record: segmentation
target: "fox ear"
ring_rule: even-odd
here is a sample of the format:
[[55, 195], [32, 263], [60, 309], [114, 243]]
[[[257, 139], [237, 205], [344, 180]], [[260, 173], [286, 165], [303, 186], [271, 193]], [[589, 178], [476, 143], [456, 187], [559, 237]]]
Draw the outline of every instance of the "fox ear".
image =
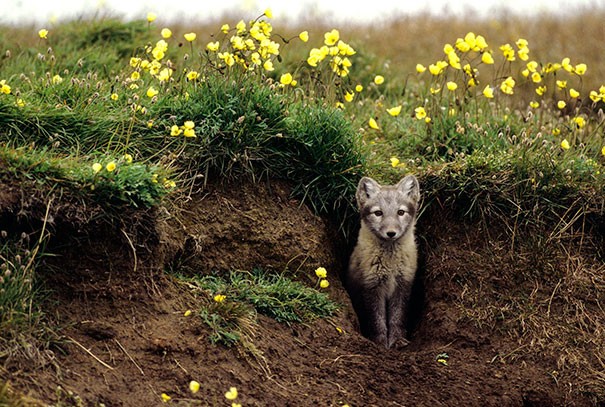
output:
[[420, 201], [420, 190], [419, 183], [416, 177], [412, 175], [408, 175], [401, 180], [397, 185], [397, 189], [403, 193], [406, 197], [410, 199], [416, 204]]
[[356, 194], [356, 198], [359, 208], [363, 207], [366, 201], [374, 196], [379, 192], [381, 187], [376, 181], [371, 178], [367, 177], [363, 177], [359, 182]]

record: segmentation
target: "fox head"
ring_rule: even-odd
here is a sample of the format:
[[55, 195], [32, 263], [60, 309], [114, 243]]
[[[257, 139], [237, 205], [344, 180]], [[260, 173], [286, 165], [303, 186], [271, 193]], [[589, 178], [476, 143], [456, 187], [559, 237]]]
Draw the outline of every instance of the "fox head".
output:
[[416, 177], [410, 175], [403, 178], [398, 184], [382, 186], [370, 177], [363, 177], [359, 182], [356, 194], [357, 202], [363, 224], [377, 237], [386, 241], [395, 241], [414, 228], [416, 214], [420, 198], [420, 188]]

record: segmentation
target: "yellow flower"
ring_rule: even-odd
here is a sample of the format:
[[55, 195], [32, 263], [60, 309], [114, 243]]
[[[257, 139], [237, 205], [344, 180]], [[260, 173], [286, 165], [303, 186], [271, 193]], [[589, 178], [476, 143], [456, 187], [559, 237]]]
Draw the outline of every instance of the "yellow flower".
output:
[[0, 83], [0, 93], [9, 94], [11, 93], [11, 88], [6, 82], [6, 80], [1, 80]]
[[334, 45], [339, 41], [340, 37], [339, 31], [335, 29], [333, 29], [330, 31], [325, 33], [324, 36], [324, 41], [325, 45], [329, 46], [333, 46]]
[[400, 160], [396, 157], [391, 157], [390, 160], [391, 165], [394, 169], [396, 167], [400, 164]]
[[511, 77], [509, 76], [501, 83], [500, 90], [504, 93], [510, 95], [514, 93], [515, 80]]
[[94, 163], [92, 166], [93, 171], [96, 173], [98, 173], [103, 168], [101, 164], [99, 163]]
[[315, 271], [316, 276], [319, 278], [326, 278], [327, 276], [327, 270], [323, 267], [318, 267]]
[[351, 102], [353, 101], [354, 97], [355, 94], [353, 92], [347, 91], [344, 96], [345, 101], [350, 103]]
[[586, 72], [587, 68], [586, 64], [582, 63], [577, 65], [574, 67], [574, 72], [578, 75], [584, 75]]
[[149, 87], [146, 93], [147, 97], [152, 98], [158, 94], [160, 92], [153, 87]]
[[189, 82], [190, 81], [194, 81], [199, 78], [199, 73], [196, 71], [189, 71], [186, 76]]
[[500, 50], [501, 50], [505, 58], [509, 61], [514, 61], [515, 59], [515, 52], [513, 48], [509, 43], [500, 46]]
[[171, 128], [171, 136], [177, 136], [181, 134], [182, 130], [177, 125], [173, 125]]
[[547, 89], [547, 87], [545, 86], [538, 86], [535, 91], [539, 96], [543, 96], [545, 93]]
[[270, 71], [269, 72], [274, 70], [274, 68], [273, 64], [271, 60], [267, 60], [263, 63], [263, 67], [266, 71]]
[[484, 52], [482, 55], [481, 59], [484, 64], [494, 64], [494, 60], [492, 54], [489, 52]]
[[213, 299], [214, 299], [215, 302], [219, 303], [223, 302], [226, 298], [226, 296], [221, 294], [216, 294], [218, 295], [215, 295]]
[[560, 145], [563, 150], [567, 150], [570, 149], [570, 145], [567, 139], [563, 139]]
[[183, 134], [185, 137], [192, 138], [196, 137], [195, 130], [191, 128], [186, 128], [183, 130]]
[[540, 103], [536, 101], [531, 101], [529, 104], [530, 107], [534, 109], [537, 109], [540, 105]]
[[304, 42], [307, 42], [309, 39], [309, 35], [308, 31], [304, 31], [299, 34], [299, 39]]
[[534, 83], [540, 83], [542, 80], [542, 76], [541, 74], [537, 72], [533, 72], [531, 75], [531, 78]]
[[381, 75], [376, 75], [374, 79], [374, 83], [377, 85], [380, 85], [384, 83], [384, 77]]
[[557, 107], [560, 109], [564, 109], [566, 106], [566, 102], [562, 100], [559, 100], [557, 103]]
[[221, 27], [221, 31], [224, 33], [229, 33], [227, 32], [231, 29], [230, 28], [229, 24], [223, 24]]
[[110, 95], [110, 99], [114, 101], [117, 101], [119, 99], [119, 95], [117, 93], [113, 93]]
[[601, 150], [601, 153], [604, 157], [605, 155], [605, 146], [603, 146]]
[[559, 89], [565, 89], [567, 86], [567, 81], [563, 80], [558, 80], [557, 79], [556, 84]]
[[220, 44], [219, 41], [214, 41], [216, 42], [210, 42], [206, 45], [206, 49], [210, 51], [215, 52], [219, 49]]
[[389, 115], [394, 116], [398, 116], [400, 113], [402, 109], [402, 105], [397, 105], [399, 106], [396, 106], [386, 110]]
[[455, 82], [451, 81], [450, 81], [448, 82], [447, 82], [446, 86], [448, 90], [452, 91], [456, 90], [458, 86]]
[[191, 382], [190, 380], [189, 387], [190, 391], [194, 394], [198, 392], [200, 388], [200, 385], [198, 381], [192, 380]]
[[238, 396], [238, 392], [236, 387], [230, 387], [229, 391], [225, 393], [225, 398], [228, 400], [235, 400]]
[[357, 86], [356, 84], [355, 91], [359, 93], [363, 91], [363, 86], [360, 84], [358, 84]]
[[52, 77], [52, 83], [55, 84], [59, 84], [63, 82], [63, 78], [59, 75], [57, 74]]
[[47, 39], [48, 34], [48, 30], [46, 29], [40, 29], [38, 32], [39, 37], [42, 39]]
[[555, 136], [559, 136], [561, 132], [562, 131], [558, 128], [554, 128], [552, 131], [552, 134]]
[[425, 72], [427, 68], [423, 65], [419, 63], [416, 65], [416, 69], [417, 73], [421, 73]]
[[265, 9], [264, 14], [263, 12], [264, 16], [265, 16], [270, 19], [273, 18], [273, 14], [271, 9], [270, 8], [266, 8], [268, 9]]
[[580, 93], [576, 90], [572, 88], [569, 89], [569, 94], [571, 98], [578, 98], [580, 95]]
[[326, 279], [321, 279], [320, 282], [320, 288], [326, 288], [330, 286], [328, 285], [330, 285], [328, 280]]
[[161, 36], [165, 39], [167, 39], [171, 37], [172, 36], [172, 32], [171, 30], [167, 28], [163, 28], [161, 31]]
[[482, 93], [484, 97], [489, 98], [493, 98], [494, 96], [494, 92], [493, 88], [488, 85], [483, 89]]
[[164, 403], [169, 403], [167, 402], [171, 400], [171, 397], [165, 393], [162, 393], [161, 396], [161, 398]]
[[190, 310], [186, 310], [183, 315], [186, 317], [190, 316], [192, 313], [192, 311]]
[[424, 107], [419, 107], [415, 108], [415, 115], [416, 119], [421, 120], [426, 118], [427, 116], [426, 109], [425, 111]]
[[197, 36], [196, 37], [196, 33], [192, 32], [184, 34], [184, 38], [189, 42], [191, 42], [195, 40]]
[[16, 105], [19, 107], [24, 107], [26, 103], [25, 102], [22, 98], [18, 98], [16, 101]]
[[128, 154], [125, 154], [123, 157], [124, 161], [129, 164], [132, 163], [133, 159], [132, 155]]
[[572, 119], [572, 121], [576, 126], [579, 129], [581, 129], [585, 127], [586, 123], [585, 119], [581, 116], [577, 116]]
[[155, 13], [151, 12], [150, 11], [147, 15], [147, 20], [148, 22], [152, 22], [156, 20], [157, 16]]
[[293, 78], [291, 74], [289, 73], [284, 73], [286, 74], [282, 74], [280, 78], [280, 83], [283, 85], [290, 85], [292, 82]]
[[109, 172], [113, 172], [116, 168], [116, 164], [113, 160], [106, 165], [106, 170]]
[[378, 130], [380, 129], [375, 119], [374, 118], [370, 118], [368, 123], [370, 128], [375, 129], [373, 130]]

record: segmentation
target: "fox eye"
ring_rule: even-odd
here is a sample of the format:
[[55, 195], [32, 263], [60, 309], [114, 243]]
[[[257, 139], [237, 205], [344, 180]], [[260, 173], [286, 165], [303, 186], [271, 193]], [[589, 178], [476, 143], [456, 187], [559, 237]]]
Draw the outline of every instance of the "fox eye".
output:
[[399, 210], [398, 210], [397, 214], [400, 216], [404, 216], [406, 212], [405, 210], [401, 209]]
[[383, 214], [384, 213], [380, 210], [378, 210], [374, 212], [374, 215], [378, 217], [381, 217]]

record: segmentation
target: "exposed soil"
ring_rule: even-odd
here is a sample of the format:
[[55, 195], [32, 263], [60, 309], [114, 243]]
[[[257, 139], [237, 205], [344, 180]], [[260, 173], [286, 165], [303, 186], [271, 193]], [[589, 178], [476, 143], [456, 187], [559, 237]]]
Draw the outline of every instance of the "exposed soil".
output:
[[[232, 386], [236, 386], [243, 406], [463, 406], [589, 406], [605, 402], [582, 392], [581, 383], [556, 379], [557, 355], [544, 351], [520, 352], [521, 342], [499, 323], [481, 325], [469, 315], [466, 299], [482, 295], [481, 287], [501, 285], [503, 291], [513, 288], [498, 279], [504, 268], [517, 266], [496, 249], [509, 244], [492, 231], [488, 234], [480, 224], [464, 224], [433, 209], [425, 212], [417, 227], [423, 262], [416, 287], [410, 346], [402, 350], [385, 350], [359, 335], [355, 316], [339, 278], [347, 256], [347, 246], [329, 224], [289, 197], [288, 187], [276, 182], [269, 185], [244, 183], [226, 188], [212, 186], [193, 194], [188, 202], [151, 212], [124, 214], [121, 224], [109, 223], [89, 214], [101, 211], [89, 206], [81, 213], [72, 208], [78, 203], [59, 198], [50, 205], [52, 237], [45, 251], [54, 254], [46, 258], [39, 270], [49, 293], [45, 305], [46, 314], [56, 325], [61, 340], [44, 353], [29, 358], [0, 356], [0, 378], [9, 381], [13, 388], [45, 403], [75, 405], [76, 395], [90, 406], [162, 406], [161, 392], [172, 396], [172, 404], [229, 405], [223, 394]], [[300, 280], [313, 285], [313, 270], [320, 265], [329, 269], [331, 283], [327, 291], [342, 307], [335, 317], [306, 324], [281, 324], [260, 314], [247, 346], [229, 347], [209, 343], [207, 327], [196, 317], [184, 317], [184, 310], [197, 308], [189, 287], [178, 283], [166, 270], [192, 273], [260, 267], [277, 273], [287, 269]], [[39, 227], [47, 200], [30, 194], [25, 186], [18, 188], [0, 184], [0, 218], [14, 231]], [[189, 380], [199, 381], [202, 389], [193, 396], [188, 389]], [[485, 280], [468, 281], [468, 270], [474, 271]], [[448, 353], [447, 365], [436, 359], [442, 353]], [[66, 390], [57, 395], [58, 385]]]

